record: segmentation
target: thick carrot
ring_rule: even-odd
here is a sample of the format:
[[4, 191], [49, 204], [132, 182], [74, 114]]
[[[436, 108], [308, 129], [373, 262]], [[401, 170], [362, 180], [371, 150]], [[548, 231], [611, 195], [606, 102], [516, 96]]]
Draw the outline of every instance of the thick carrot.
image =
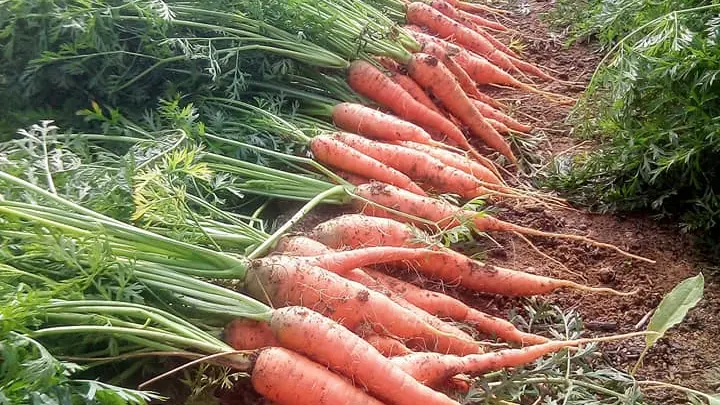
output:
[[345, 171], [336, 170], [335, 173], [343, 179], [356, 186], [369, 183], [371, 181], [367, 178], [353, 173], [343, 172]]
[[520, 331], [511, 323], [505, 320], [491, 316], [468, 306], [460, 301], [444, 294], [423, 289], [414, 285], [387, 275], [379, 271], [368, 269], [367, 273], [409, 302], [428, 312], [442, 318], [449, 318], [459, 322], [465, 322], [471, 324], [479, 331], [487, 335], [494, 336], [502, 340], [520, 343], [524, 345], [529, 345], [547, 342], [547, 338], [537, 335]]
[[475, 198], [478, 194], [478, 190], [481, 185], [477, 179], [463, 171], [447, 165], [427, 154], [416, 150], [397, 145], [374, 142], [360, 136], [346, 133], [335, 133], [335, 138], [349, 146], [407, 175], [413, 180], [427, 185], [440, 192], [452, 192], [467, 198]]
[[[571, 240], [613, 250], [627, 257], [651, 263], [656, 261], [629, 253], [613, 245], [596, 241], [584, 236], [568, 234], [561, 234], [541, 231], [517, 225], [472, 211], [467, 211], [444, 201], [416, 195], [393, 186], [376, 182], [359, 186], [353, 192], [358, 196], [385, 207], [434, 222], [438, 227], [445, 228], [460, 225], [464, 222], [471, 224], [475, 230], [482, 232], [498, 231], [503, 232], [516, 232], [522, 234]], [[407, 218], [399, 216], [377, 206], [368, 204], [360, 200], [354, 200], [354, 204], [365, 213], [371, 215], [406, 220]]]
[[372, 397], [337, 374], [303, 356], [283, 348], [274, 347], [261, 350], [255, 359], [251, 372], [251, 382], [255, 390], [264, 397], [278, 405], [334, 405], [343, 403], [363, 405], [383, 405], [380, 401]]
[[456, 21], [473, 30], [487, 39], [494, 46], [499, 50], [513, 57], [519, 57], [513, 51], [481, 27], [486, 27], [494, 29], [501, 27], [500, 31], [506, 31], [505, 27], [498, 23], [487, 20], [481, 17], [475, 16], [471, 19], [467, 17], [467, 13], [463, 13], [462, 10], [458, 10], [446, 1], [442, 0], [434, 0], [430, 2], [430, 6], [437, 10], [448, 17]]
[[386, 57], [381, 57], [377, 60], [391, 73], [389, 76], [391, 80], [399, 85], [418, 102], [441, 115], [441, 111], [420, 86], [411, 78], [401, 71], [401, 69], [395, 61]]
[[490, 148], [500, 153], [509, 159], [514, 165], [517, 161], [509, 145], [501, 135], [488, 124], [459, 86], [453, 76], [439, 60], [431, 55], [415, 53], [408, 65], [408, 72], [422, 87], [436, 96], [448, 110], [470, 128], [471, 132], [480, 139]]
[[556, 80], [535, 66], [506, 54], [499, 50], [483, 36], [446, 16], [424, 3], [415, 2], [408, 5], [407, 12], [408, 22], [427, 27], [443, 39], [450, 39], [466, 48], [483, 56], [499, 67], [509, 72], [528, 73], [547, 80]]
[[454, 167], [467, 173], [475, 177], [482, 182], [499, 185], [503, 184], [502, 178], [499, 173], [493, 172], [494, 167], [486, 164], [480, 164], [481, 160], [477, 162], [468, 158], [465, 156], [428, 145], [425, 145], [413, 142], [399, 142], [400, 145], [426, 153], [447, 165]]
[[487, 117], [502, 123], [511, 129], [520, 132], [529, 133], [532, 129], [532, 127], [522, 124], [510, 117], [487, 104], [477, 100], [473, 100], [474, 105], [483, 116]]
[[333, 107], [332, 118], [335, 125], [341, 129], [375, 139], [389, 141], [409, 140], [421, 143], [429, 144], [433, 144], [434, 142], [430, 135], [420, 127], [407, 121], [360, 104], [350, 103], [341, 103]]
[[333, 249], [355, 249], [370, 246], [421, 247], [429, 246], [432, 242], [426, 233], [415, 227], [392, 219], [369, 216], [361, 214], [346, 214], [329, 220], [319, 224], [308, 233], [309, 237]]
[[310, 146], [314, 156], [321, 162], [350, 173], [357, 174], [371, 179], [378, 180], [391, 184], [421, 195], [425, 195], [425, 192], [407, 176], [383, 164], [372, 158], [367, 156], [328, 136], [324, 136], [320, 135], [313, 138], [310, 143]]
[[[293, 307], [274, 309], [270, 322], [270, 326], [282, 347], [304, 354], [319, 364], [327, 366], [346, 377], [360, 386], [366, 387], [369, 393], [389, 405], [416, 405], [421, 403], [436, 405], [459, 405], [446, 396], [420, 384], [409, 375], [393, 364], [371, 345], [339, 324], [305, 308]], [[348, 403], [344, 400], [336, 403]]]
[[237, 350], [254, 350], [266, 347], [271, 347], [279, 345], [272, 331], [267, 323], [263, 322], [246, 319], [235, 319], [226, 326], [223, 332], [223, 340]]
[[362, 61], [354, 61], [350, 66], [348, 73], [348, 82], [351, 87], [360, 94], [386, 107], [400, 117], [429, 130], [435, 131], [464, 149], [477, 154], [468, 141], [464, 134], [453, 124], [439, 113], [432, 110], [418, 102], [401, 87], [368, 62]]
[[[418, 346], [445, 353], [467, 354], [480, 351], [476, 344], [453, 334], [440, 331], [408, 309], [404, 308], [383, 294], [369, 289], [361, 284], [332, 273], [339, 272], [320, 260], [317, 264], [323, 264], [323, 268], [311, 266], [311, 260], [300, 260], [292, 257], [272, 256], [257, 261], [246, 283], [246, 290], [256, 298], [266, 301], [274, 307], [300, 305], [310, 308], [339, 322], [353, 331], [363, 323], [371, 324], [379, 332], [414, 340]], [[363, 266], [344, 266], [352, 260], [337, 261], [332, 257], [327, 261], [348, 271]], [[332, 271], [324, 270], [325, 265]]]

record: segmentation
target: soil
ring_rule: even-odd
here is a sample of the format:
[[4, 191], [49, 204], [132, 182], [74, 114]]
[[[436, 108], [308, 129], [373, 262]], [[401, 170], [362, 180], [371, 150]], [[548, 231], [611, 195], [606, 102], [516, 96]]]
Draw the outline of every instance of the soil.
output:
[[[495, 239], [503, 246], [487, 251], [487, 262], [543, 275], [566, 278], [594, 286], [604, 286], [624, 291], [638, 289], [637, 294], [626, 297], [563, 291], [541, 298], [567, 311], [574, 308], [583, 318], [587, 337], [644, 330], [651, 312], [659, 303], [663, 296], [681, 281], [702, 271], [706, 278], [704, 299], [688, 315], [682, 324], [670, 330], [648, 354], [636, 377], [640, 380], [654, 380], [672, 383], [710, 393], [720, 390], [720, 347], [715, 340], [720, 334], [720, 283], [695, 253], [691, 238], [680, 233], [673, 224], [654, 221], [649, 215], [614, 216], [516, 205], [503, 205], [498, 216], [514, 223], [546, 231], [585, 235], [657, 261], [653, 264], [628, 259], [611, 251], [573, 242], [541, 238], [530, 238], [540, 250], [563, 263], [571, 273], [536, 253], [519, 239], [499, 236]], [[528, 13], [505, 24], [522, 30], [523, 58], [545, 67], [557, 77], [577, 84], [555, 83], [542, 85], [542, 89], [578, 98], [602, 56], [589, 44], [576, 44], [564, 47], [565, 36], [550, 29], [541, 16], [553, 7], [553, 2], [529, 0], [521, 6]], [[543, 160], [581, 150], [592, 150], [593, 145], [572, 137], [572, 128], [565, 122], [569, 109], [533, 95], [522, 95], [515, 91], [485, 89], [491, 94], [511, 106], [518, 120], [531, 123], [542, 130], [544, 146], [540, 148]], [[644, 347], [644, 338], [637, 338], [619, 343], [603, 345], [603, 358], [607, 364], [618, 369], [628, 371], [633, 367]], [[510, 310], [521, 306], [522, 300], [501, 299], [465, 294], [475, 307], [494, 315], [507, 317]], [[648, 404], [688, 404], [686, 396], [673, 391], [649, 390], [645, 392]], [[306, 229], [322, 220], [343, 213], [342, 208], [333, 208], [306, 218], [298, 228]], [[245, 396], [242, 402], [223, 402], [224, 405], [254, 402]], [[537, 122], [531, 122], [529, 116], [537, 118]], [[244, 388], [235, 390], [248, 394]]]

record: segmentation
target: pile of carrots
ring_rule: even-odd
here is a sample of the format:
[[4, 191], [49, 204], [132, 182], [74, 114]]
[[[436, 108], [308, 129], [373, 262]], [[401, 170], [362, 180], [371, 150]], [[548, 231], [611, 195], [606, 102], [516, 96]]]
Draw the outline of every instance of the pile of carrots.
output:
[[[333, 169], [343, 180], [356, 212], [326, 221], [300, 236], [285, 236], [275, 245], [273, 254], [244, 262], [234, 257], [222, 257], [229, 263], [247, 263], [247, 273], [238, 284], [244, 292], [273, 308], [269, 320], [237, 319], [225, 327], [224, 339], [234, 350], [256, 352], [250, 372], [254, 389], [279, 405], [320, 404], [457, 404], [452, 394], [469, 390], [471, 378], [496, 370], [522, 366], [554, 352], [598, 340], [554, 341], [547, 337], [521, 331], [506, 320], [488, 315], [449, 295], [423, 288], [423, 283], [409, 283], [403, 275], [416, 275], [481, 293], [514, 297], [535, 296], [566, 287], [590, 293], [630, 294], [482, 263], [439, 244], [429, 232], [468, 225], [475, 232], [507, 232], [515, 235], [560, 238], [607, 248], [636, 260], [652, 261], [580, 235], [550, 233], [525, 227], [472, 211], [437, 198], [437, 194], [453, 194], [466, 201], [482, 196], [497, 200], [518, 199], [554, 207], [569, 208], [560, 198], [512, 186], [518, 161], [507, 135], [530, 133], [533, 128], [507, 115], [503, 103], [482, 92], [482, 86], [503, 86], [539, 95], [562, 105], [573, 100], [541, 90], [530, 80], [558, 81], [542, 69], [525, 61], [492, 33], [512, 31], [493, 19], [504, 11], [459, 0], [429, 0], [403, 3], [405, 18], [397, 27], [418, 44], [407, 57], [378, 55], [371, 60], [356, 60], [349, 64], [346, 77], [349, 88], [377, 105], [342, 102], [332, 106], [332, 121], [338, 130], [324, 132], [308, 140], [313, 159]], [[465, 324], [480, 335], [497, 339], [517, 348], [492, 350], [458, 325]]]

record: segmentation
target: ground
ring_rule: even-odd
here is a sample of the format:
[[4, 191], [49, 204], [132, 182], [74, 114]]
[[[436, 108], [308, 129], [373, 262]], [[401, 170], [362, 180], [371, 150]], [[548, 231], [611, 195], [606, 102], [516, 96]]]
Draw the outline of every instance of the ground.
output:
[[[673, 329], [650, 351], [636, 377], [642, 380], [656, 380], [678, 384], [706, 392], [718, 392], [720, 377], [720, 350], [715, 340], [720, 334], [720, 287], [717, 280], [695, 253], [690, 236], [681, 234], [672, 223], [659, 223], [647, 215], [610, 216], [577, 211], [541, 208], [505, 203], [499, 216], [518, 224], [546, 231], [580, 234], [615, 245], [639, 255], [656, 260], [655, 264], [632, 261], [611, 251], [573, 242], [539, 238], [531, 238], [542, 251], [564, 263], [571, 273], [539, 255], [517, 238], [499, 236], [497, 241], [504, 247], [488, 250], [487, 262], [545, 275], [565, 278], [595, 286], [605, 286], [625, 291], [639, 289], [636, 295], [624, 297], [565, 291], [542, 297], [548, 302], [566, 310], [576, 309], [584, 320], [588, 336], [637, 331], [645, 328], [650, 313], [658, 304], [664, 295], [682, 280], [702, 272], [706, 275], [705, 297], [680, 326]], [[553, 7], [552, 1], [527, 1], [523, 7], [528, 13], [510, 25], [522, 31], [523, 57], [548, 69], [561, 79], [578, 83], [544, 85], [545, 89], [577, 98], [603, 56], [590, 45], [577, 43], [566, 49], [563, 35], [551, 32], [541, 15]], [[487, 90], [521, 112], [516, 118], [529, 122], [528, 115], [538, 118], [534, 125], [542, 129], [547, 138], [541, 149], [544, 159], [581, 149], [591, 150], [593, 145], [573, 139], [571, 128], [565, 122], [569, 109], [535, 96], [526, 96], [514, 91]], [[603, 358], [611, 366], [628, 371], [635, 364], [644, 345], [642, 337], [632, 340], [603, 345]], [[465, 294], [478, 309], [500, 316], [507, 316], [509, 309], [520, 307], [521, 301]], [[688, 404], [684, 395], [663, 391], [647, 391], [648, 404]], [[313, 216], [303, 223], [307, 227], [339, 212], [333, 209]], [[226, 405], [253, 402], [243, 395], [242, 402], [237, 402], [237, 397]], [[245, 385], [235, 390], [248, 394]]]

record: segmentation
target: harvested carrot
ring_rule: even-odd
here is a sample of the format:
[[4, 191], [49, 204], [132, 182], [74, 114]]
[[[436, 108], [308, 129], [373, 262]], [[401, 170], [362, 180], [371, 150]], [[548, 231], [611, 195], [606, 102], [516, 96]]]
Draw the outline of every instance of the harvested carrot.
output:
[[400, 145], [426, 153], [448, 165], [464, 171], [481, 181], [492, 184], [504, 184], [501, 175], [497, 172], [497, 168], [486, 157], [487, 163], [478, 159], [477, 161], [470, 159], [465, 156], [442, 149], [409, 141], [399, 142]]
[[[374, 142], [360, 136], [347, 133], [335, 133], [333, 137], [349, 146], [407, 175], [413, 180], [428, 185], [439, 192], [452, 192], [467, 198], [475, 198], [478, 194], [478, 190], [481, 185], [477, 179], [463, 171], [447, 165], [427, 154], [416, 150], [397, 145]], [[495, 184], [499, 184], [497, 178]]]
[[529, 133], [532, 129], [532, 127], [522, 124], [512, 118], [501, 112], [495, 109], [491, 106], [482, 102], [477, 100], [473, 100], [474, 105], [482, 115], [486, 117], [497, 121], [502, 123], [510, 129], [516, 131], [525, 133]]
[[425, 247], [432, 243], [427, 234], [416, 227], [392, 219], [369, 216], [361, 214], [347, 214], [329, 220], [319, 224], [308, 233], [309, 237], [333, 249], [354, 249], [371, 246], [420, 247]]
[[425, 192], [407, 176], [363, 154], [328, 136], [324, 136], [320, 135], [313, 138], [310, 143], [311, 149], [315, 157], [321, 162], [350, 173], [361, 175], [368, 178], [381, 181], [398, 186], [411, 192], [425, 195]]
[[485, 117], [486, 121], [499, 133], [505, 135], [510, 134], [512, 131], [504, 124], [491, 118]]
[[408, 71], [411, 77], [417, 81], [422, 87], [436, 96], [448, 110], [470, 128], [471, 132], [480, 139], [490, 148], [500, 153], [509, 159], [514, 165], [517, 161], [509, 145], [502, 136], [489, 125], [479, 113], [457, 83], [453, 76], [439, 60], [431, 55], [415, 53], [408, 65]]
[[261, 350], [255, 359], [251, 373], [251, 382], [255, 390], [264, 397], [278, 405], [333, 405], [343, 403], [363, 405], [383, 405], [380, 401], [372, 397], [337, 374], [303, 356], [283, 348], [274, 347]]
[[348, 71], [348, 82], [351, 87], [360, 94], [388, 108], [397, 115], [402, 118], [419, 125], [429, 130], [435, 131], [464, 149], [474, 154], [479, 154], [472, 147], [463, 133], [453, 124], [439, 113], [432, 110], [418, 102], [401, 87], [368, 62], [362, 61], [354, 61]]
[[343, 179], [356, 186], [369, 183], [371, 181], [367, 178], [353, 173], [349, 173], [344, 171], [336, 170], [335, 173]]
[[390, 78], [391, 80], [399, 85], [418, 102], [441, 115], [441, 111], [419, 85], [411, 78], [401, 71], [397, 63], [391, 59], [384, 57], [378, 58], [379, 62], [391, 73]]
[[254, 350], [266, 347], [278, 346], [279, 344], [275, 338], [272, 331], [267, 323], [242, 318], [234, 320], [227, 325], [223, 332], [223, 340], [237, 350]]
[[457, 9], [447, 2], [443, 0], [434, 0], [430, 2], [430, 6], [437, 10], [448, 17], [456, 21], [473, 30], [487, 39], [496, 48], [506, 54], [515, 57], [519, 57], [508, 47], [482, 28], [485, 27], [501, 31], [508, 30], [503, 25], [483, 18], [478, 16], [474, 16], [468, 17], [469, 14]]
[[341, 103], [333, 107], [332, 118], [335, 125], [341, 129], [375, 139], [389, 141], [393, 141], [408, 140], [428, 144], [436, 143], [428, 133], [418, 126], [411, 123], [369, 107], [360, 104], [350, 103]]
[[[282, 347], [307, 355], [310, 359], [343, 375], [358, 385], [366, 388], [369, 393], [389, 405], [416, 405], [420, 403], [436, 405], [459, 405], [446, 396], [420, 384], [409, 375], [393, 364], [371, 345], [339, 324], [305, 308], [290, 307], [274, 310], [270, 322], [270, 326]], [[334, 403], [348, 403], [345, 399]]]
[[511, 323], [505, 320], [491, 316], [468, 306], [460, 301], [444, 294], [423, 289], [414, 285], [387, 275], [379, 271], [367, 269], [368, 274], [411, 303], [432, 314], [442, 318], [449, 318], [459, 322], [469, 323], [482, 333], [496, 337], [502, 340], [528, 345], [548, 342], [547, 338], [537, 335], [520, 331]]
[[[412, 312], [393, 301], [386, 296], [333, 273], [337, 271], [329, 267], [330, 271], [307, 264], [299, 258], [273, 256], [257, 260], [253, 267], [253, 272], [246, 282], [245, 288], [250, 294], [259, 299], [264, 300], [275, 307], [302, 305], [335, 320], [351, 330], [358, 328], [362, 323], [369, 323], [379, 332], [386, 333], [406, 339], [415, 339], [425, 348], [445, 353], [467, 354], [467, 345], [476, 346], [473, 342], [449, 333], [442, 332], [432, 326]], [[344, 262], [336, 262], [334, 257], [328, 259], [334, 265], [342, 266]], [[347, 272], [359, 266], [350, 267], [343, 267]], [[477, 353], [479, 349], [470, 350]], [[320, 257], [324, 258], [332, 253]]]
[[[467, 211], [444, 201], [416, 195], [393, 186], [376, 182], [359, 186], [355, 189], [354, 194], [377, 204], [417, 217], [434, 222], [437, 226], [444, 228], [457, 226], [465, 222], [472, 224], [474, 229], [481, 232], [516, 232], [522, 234], [571, 240], [613, 250], [620, 254], [630, 258], [655, 264], [653, 260], [629, 253], [613, 245], [596, 241], [584, 236], [568, 234], [561, 234], [541, 231], [517, 225], [472, 211]], [[370, 205], [360, 200], [353, 200], [356, 207], [370, 215], [395, 218], [401, 220], [408, 219], [392, 213], [375, 205]]]
[[460, 0], [448, 0], [449, 3], [458, 9], [470, 13], [483, 13], [498, 14], [502, 15], [508, 13], [508, 11], [491, 7], [486, 5], [481, 4], [464, 2]]
[[391, 337], [378, 335], [373, 333], [363, 336], [363, 338], [376, 348], [382, 354], [387, 357], [403, 356], [412, 353], [412, 351], [406, 347], [403, 343], [396, 339]]
[[499, 50], [483, 36], [446, 16], [424, 3], [414, 2], [409, 5], [407, 9], [408, 22], [427, 27], [433, 32], [444, 39], [449, 39], [471, 51], [479, 54], [501, 68], [509, 72], [528, 73], [547, 80], [556, 80], [535, 66], [506, 54]]
[[[326, 265], [328, 270], [335, 272], [343, 277], [361, 284], [378, 292], [388, 297], [399, 305], [413, 313], [420, 319], [441, 332], [457, 337], [455, 341], [450, 343], [453, 348], [452, 353], [463, 355], [482, 352], [479, 346], [473, 343], [472, 337], [454, 326], [445, 322], [412, 304], [384, 286], [364, 271], [358, 268], [350, 268], [345, 264], [334, 262], [334, 258], [330, 257], [332, 264], [328, 266], [328, 260], [323, 260], [324, 255], [334, 252], [329, 247], [306, 237], [295, 236], [282, 238], [275, 251], [292, 256], [302, 256], [294, 260], [302, 266]], [[421, 350], [428, 350], [425, 341], [421, 339], [410, 339], [406, 341], [406, 345]], [[285, 257], [284, 261], [289, 260]]]
[[552, 341], [519, 349], [506, 349], [494, 352], [462, 357], [435, 353], [413, 353], [392, 359], [393, 363], [424, 384], [433, 387], [440, 386], [453, 376], [461, 373], [465, 374], [478, 375], [507, 368], [518, 367], [531, 363], [545, 356], [566, 348], [597, 342], [617, 340], [642, 335], [642, 333], [628, 333], [630, 334], [611, 336], [602, 338], [561, 341]]

